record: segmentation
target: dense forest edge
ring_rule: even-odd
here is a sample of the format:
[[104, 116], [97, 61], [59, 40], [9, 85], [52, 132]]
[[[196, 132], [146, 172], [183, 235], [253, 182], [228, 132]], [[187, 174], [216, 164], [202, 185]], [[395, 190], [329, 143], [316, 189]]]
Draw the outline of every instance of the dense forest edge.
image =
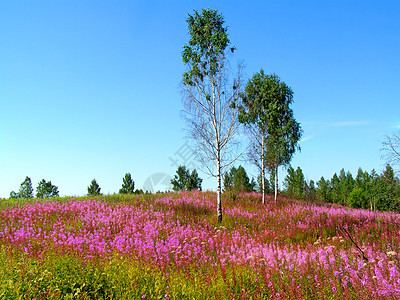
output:
[[[322, 177], [316, 183], [312, 180], [307, 181], [301, 167], [294, 168], [289, 166], [279, 194], [284, 197], [312, 202], [338, 204], [354, 208], [361, 208], [371, 210], [400, 212], [400, 181], [389, 163], [380, 175], [374, 170], [367, 172], [359, 168], [355, 177], [348, 171], [341, 169], [338, 176], [336, 172], [330, 180]], [[40, 201], [51, 198], [55, 201], [63, 201], [74, 197], [68, 196], [58, 197], [58, 187], [43, 179], [37, 186], [36, 199], [30, 178], [28, 176], [21, 184], [18, 192], [12, 191], [9, 199], [0, 199], [2, 205]], [[238, 194], [253, 192], [261, 193], [261, 174], [256, 180], [248, 176], [245, 169], [241, 166], [229, 168], [223, 177], [223, 196], [232, 199], [238, 198]], [[195, 169], [191, 171], [184, 166], [179, 166], [174, 177], [171, 181], [172, 191], [158, 192], [160, 194], [168, 194], [173, 191], [178, 192], [183, 191], [202, 190], [202, 180]], [[152, 198], [152, 193], [137, 189], [130, 173], [124, 176], [121, 188], [118, 193], [106, 196], [112, 199], [123, 199], [130, 195], [144, 195], [141, 197]], [[94, 196], [101, 196], [101, 189], [94, 178], [87, 188], [88, 192], [87, 196], [81, 196], [80, 199], [87, 199]], [[274, 178], [273, 173], [269, 178], [265, 178], [266, 194], [270, 196], [274, 193]]]

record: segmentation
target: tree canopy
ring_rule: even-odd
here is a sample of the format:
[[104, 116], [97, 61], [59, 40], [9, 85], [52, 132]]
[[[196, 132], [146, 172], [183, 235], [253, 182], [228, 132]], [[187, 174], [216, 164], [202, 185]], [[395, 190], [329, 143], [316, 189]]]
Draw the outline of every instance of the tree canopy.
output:
[[39, 182], [37, 187], [36, 190], [36, 196], [37, 198], [41, 198], [58, 197], [59, 195], [58, 187], [52, 184], [51, 181], [47, 182], [46, 181], [45, 179], [41, 179], [43, 180]]
[[[239, 121], [247, 126], [250, 130], [251, 138], [255, 155], [252, 156], [253, 160], [260, 169], [262, 174], [262, 178], [264, 178], [264, 171], [267, 167], [271, 173], [273, 171], [275, 178], [275, 202], [277, 198], [278, 167], [288, 165], [295, 151], [299, 149], [298, 143], [302, 134], [302, 130], [300, 125], [294, 118], [292, 109], [290, 107], [293, 101], [293, 90], [275, 74], [266, 75], [262, 69], [258, 73], [254, 74], [245, 87], [245, 91], [241, 94], [242, 102], [240, 109]], [[263, 202], [264, 204], [265, 184], [265, 180], [263, 180]]]

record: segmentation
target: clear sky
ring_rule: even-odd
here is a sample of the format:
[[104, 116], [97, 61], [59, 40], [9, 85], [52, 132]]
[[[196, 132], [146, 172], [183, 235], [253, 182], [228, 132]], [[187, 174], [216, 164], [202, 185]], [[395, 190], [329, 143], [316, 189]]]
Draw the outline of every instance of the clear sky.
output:
[[[231, 42], [238, 49], [233, 60], [244, 60], [246, 78], [263, 68], [265, 72], [278, 74], [294, 91], [294, 115], [304, 130], [301, 151], [293, 158], [292, 167], [300, 166], [308, 179], [330, 178], [343, 167], [355, 175], [358, 168], [381, 171], [384, 166], [379, 149], [384, 136], [400, 129], [400, 1], [392, 1], [68, 1], [4, 1], [0, 2], [0, 197], [9, 197], [11, 190], [18, 191], [20, 183], [29, 175], [35, 189], [40, 179], [50, 180], [59, 187], [60, 195], [85, 195], [91, 180], [95, 177], [104, 194], [118, 192], [125, 173], [130, 172], [139, 189], [152, 183], [158, 190], [177, 169], [173, 162], [191, 164], [186, 141], [185, 124], [181, 117], [182, 104], [180, 84], [184, 67], [181, 56], [182, 47], [188, 42], [186, 18], [194, 9], [209, 8], [217, 9], [224, 16]], [[201, 173], [205, 189], [216, 189], [216, 181]], [[257, 171], [249, 164], [241, 162], [252, 176]]]

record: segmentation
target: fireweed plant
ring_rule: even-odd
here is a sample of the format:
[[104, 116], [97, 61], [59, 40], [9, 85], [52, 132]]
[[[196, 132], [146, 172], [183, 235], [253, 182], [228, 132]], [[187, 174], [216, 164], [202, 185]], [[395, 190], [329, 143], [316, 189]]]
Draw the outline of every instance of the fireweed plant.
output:
[[22, 202], [2, 205], [0, 212], [0, 299], [299, 299], [400, 299], [400, 214], [352, 209], [336, 205], [327, 206], [285, 199], [275, 202], [269, 197], [266, 205], [261, 205], [261, 194], [239, 194], [233, 201], [230, 197], [223, 198], [224, 220], [219, 224], [214, 213], [215, 194], [197, 191], [154, 195], [117, 195], [88, 198], [58, 199], [52, 202]]

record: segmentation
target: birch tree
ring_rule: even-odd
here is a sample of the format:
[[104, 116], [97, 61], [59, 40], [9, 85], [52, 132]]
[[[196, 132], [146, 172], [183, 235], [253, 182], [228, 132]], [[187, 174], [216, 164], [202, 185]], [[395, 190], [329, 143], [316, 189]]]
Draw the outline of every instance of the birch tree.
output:
[[245, 124], [249, 133], [252, 145], [248, 154], [249, 158], [259, 169], [261, 176], [261, 181], [262, 203], [265, 204], [266, 186], [265, 178], [266, 164], [266, 141], [268, 125], [267, 121], [268, 111], [265, 107], [269, 104], [263, 102], [268, 101], [265, 94], [266, 90], [266, 78], [262, 69], [261, 72], [253, 75], [252, 79], [249, 80], [245, 88], [245, 92], [241, 94], [243, 105], [240, 109], [239, 121]]
[[386, 159], [388, 164], [391, 164], [400, 166], [400, 131], [396, 132], [395, 132], [390, 136], [386, 136], [384, 141], [382, 142], [382, 146], [381, 151], [385, 152], [382, 156], [382, 158]]
[[203, 165], [207, 173], [217, 178], [217, 210], [218, 222], [222, 222], [221, 187], [221, 173], [224, 168], [235, 160], [232, 150], [234, 146], [235, 135], [239, 124], [237, 120], [238, 110], [233, 104], [238, 101], [241, 81], [240, 67], [233, 77], [227, 59], [228, 51], [234, 52], [235, 48], [230, 46], [230, 41], [228, 37], [227, 28], [224, 24], [223, 16], [215, 10], [203, 9], [201, 13], [195, 10], [193, 15], [189, 15], [187, 21], [190, 41], [184, 46], [182, 57], [187, 69], [183, 76], [183, 97], [185, 109], [185, 117], [188, 124], [190, 136], [196, 142]]
[[265, 204], [265, 171], [268, 170], [273, 174], [275, 183], [275, 202], [277, 201], [278, 185], [278, 167], [284, 165], [288, 165], [295, 151], [299, 149], [298, 144], [302, 134], [302, 130], [299, 123], [294, 119], [292, 110], [290, 107], [293, 101], [293, 92], [276, 74], [266, 75], [262, 69], [259, 73], [254, 74], [245, 87], [245, 92], [241, 94], [243, 104], [240, 108], [239, 122], [246, 124], [249, 131], [253, 146], [250, 156], [251, 160], [258, 166], [261, 172], [262, 184], [262, 203]]

